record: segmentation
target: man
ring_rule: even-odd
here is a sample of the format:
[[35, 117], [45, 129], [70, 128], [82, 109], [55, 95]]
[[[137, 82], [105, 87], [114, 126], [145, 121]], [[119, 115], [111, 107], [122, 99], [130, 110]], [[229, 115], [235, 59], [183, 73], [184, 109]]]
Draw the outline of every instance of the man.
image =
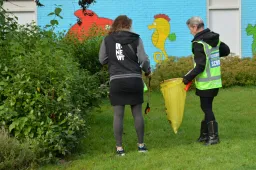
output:
[[205, 29], [203, 20], [199, 17], [191, 17], [186, 23], [191, 33], [195, 37], [192, 41], [192, 49], [194, 64], [194, 69], [193, 69], [183, 77], [184, 84], [188, 84], [190, 82], [195, 79], [196, 90], [196, 94], [200, 97], [201, 108], [205, 115], [203, 120], [201, 122], [201, 126], [200, 135], [197, 142], [205, 142], [205, 145], [210, 145], [219, 143], [218, 128], [218, 124], [216, 120], [212, 109], [212, 105], [214, 97], [217, 96], [219, 90], [222, 86], [221, 74], [220, 67], [220, 57], [229, 55], [230, 51], [229, 47], [224, 43], [219, 40], [219, 34], [212, 32], [209, 28]]

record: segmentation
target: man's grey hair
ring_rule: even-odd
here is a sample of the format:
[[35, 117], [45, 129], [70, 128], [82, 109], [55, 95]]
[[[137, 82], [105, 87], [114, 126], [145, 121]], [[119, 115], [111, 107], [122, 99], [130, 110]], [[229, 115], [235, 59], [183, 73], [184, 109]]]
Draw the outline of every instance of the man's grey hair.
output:
[[191, 18], [187, 20], [186, 24], [189, 26], [197, 26], [197, 29], [204, 28], [204, 24], [203, 20], [199, 17], [198, 16], [195, 16], [191, 17]]

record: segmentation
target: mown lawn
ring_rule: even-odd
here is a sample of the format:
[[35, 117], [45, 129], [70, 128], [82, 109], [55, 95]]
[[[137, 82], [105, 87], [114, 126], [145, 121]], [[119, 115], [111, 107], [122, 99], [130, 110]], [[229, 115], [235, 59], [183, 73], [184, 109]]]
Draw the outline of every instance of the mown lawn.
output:
[[151, 96], [151, 112], [145, 118], [145, 142], [148, 146], [149, 152], [145, 154], [137, 152], [136, 142], [137, 142], [132, 116], [129, 107], [126, 108], [124, 124], [124, 132], [123, 139], [126, 156], [118, 158], [115, 154], [115, 144], [112, 127], [112, 120], [113, 116], [112, 109], [108, 101], [105, 101], [101, 108], [101, 112], [92, 113], [94, 122], [92, 122], [89, 136], [84, 142], [79, 155], [76, 155], [66, 162], [59, 165], [49, 165], [40, 169], [45, 170], [75, 170], [104, 169], [108, 170], [119, 169], [125, 170], [136, 169], [147, 169], [174, 170], [178, 169], [185, 170], [202, 169], [241, 170], [256, 169], [256, 87], [236, 87], [227, 89], [221, 89], [219, 94], [214, 101], [214, 106], [215, 116], [219, 124], [219, 132], [221, 143], [217, 145], [206, 147], [199, 143], [195, 142], [199, 134], [200, 122], [203, 117], [203, 114], [200, 108], [199, 99], [192, 91], [188, 93], [187, 98], [183, 122], [177, 135], [174, 134], [166, 118], [164, 101], [160, 92], [154, 92]]

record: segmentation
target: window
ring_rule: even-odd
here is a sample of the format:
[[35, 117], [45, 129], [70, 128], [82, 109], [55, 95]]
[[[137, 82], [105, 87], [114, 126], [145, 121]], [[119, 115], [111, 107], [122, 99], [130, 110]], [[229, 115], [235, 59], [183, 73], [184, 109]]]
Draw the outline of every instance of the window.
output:
[[37, 7], [34, 1], [35, 0], [9, 0], [6, 2], [4, 2], [3, 8], [7, 11], [13, 14], [18, 17], [18, 23], [21, 24], [25, 24], [30, 23], [33, 21], [37, 22]]
[[241, 4], [240, 0], [208, 0], [208, 25], [211, 30], [220, 34], [220, 40], [224, 42], [229, 46], [231, 51], [231, 55], [241, 55], [241, 24], [241, 16], [240, 12], [241, 8]]

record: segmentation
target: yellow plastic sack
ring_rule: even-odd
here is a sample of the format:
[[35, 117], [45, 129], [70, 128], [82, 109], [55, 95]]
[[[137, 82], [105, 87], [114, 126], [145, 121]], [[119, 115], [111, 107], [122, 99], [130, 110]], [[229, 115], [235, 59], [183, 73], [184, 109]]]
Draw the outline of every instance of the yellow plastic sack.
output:
[[185, 86], [183, 82], [182, 83], [182, 78], [177, 78], [173, 79], [165, 80], [165, 81], [161, 83], [161, 91], [163, 95], [165, 102], [166, 111], [167, 115], [167, 118], [173, 129], [175, 134], [178, 132], [178, 128], [179, 128], [182, 122], [185, 104], [186, 96]]

